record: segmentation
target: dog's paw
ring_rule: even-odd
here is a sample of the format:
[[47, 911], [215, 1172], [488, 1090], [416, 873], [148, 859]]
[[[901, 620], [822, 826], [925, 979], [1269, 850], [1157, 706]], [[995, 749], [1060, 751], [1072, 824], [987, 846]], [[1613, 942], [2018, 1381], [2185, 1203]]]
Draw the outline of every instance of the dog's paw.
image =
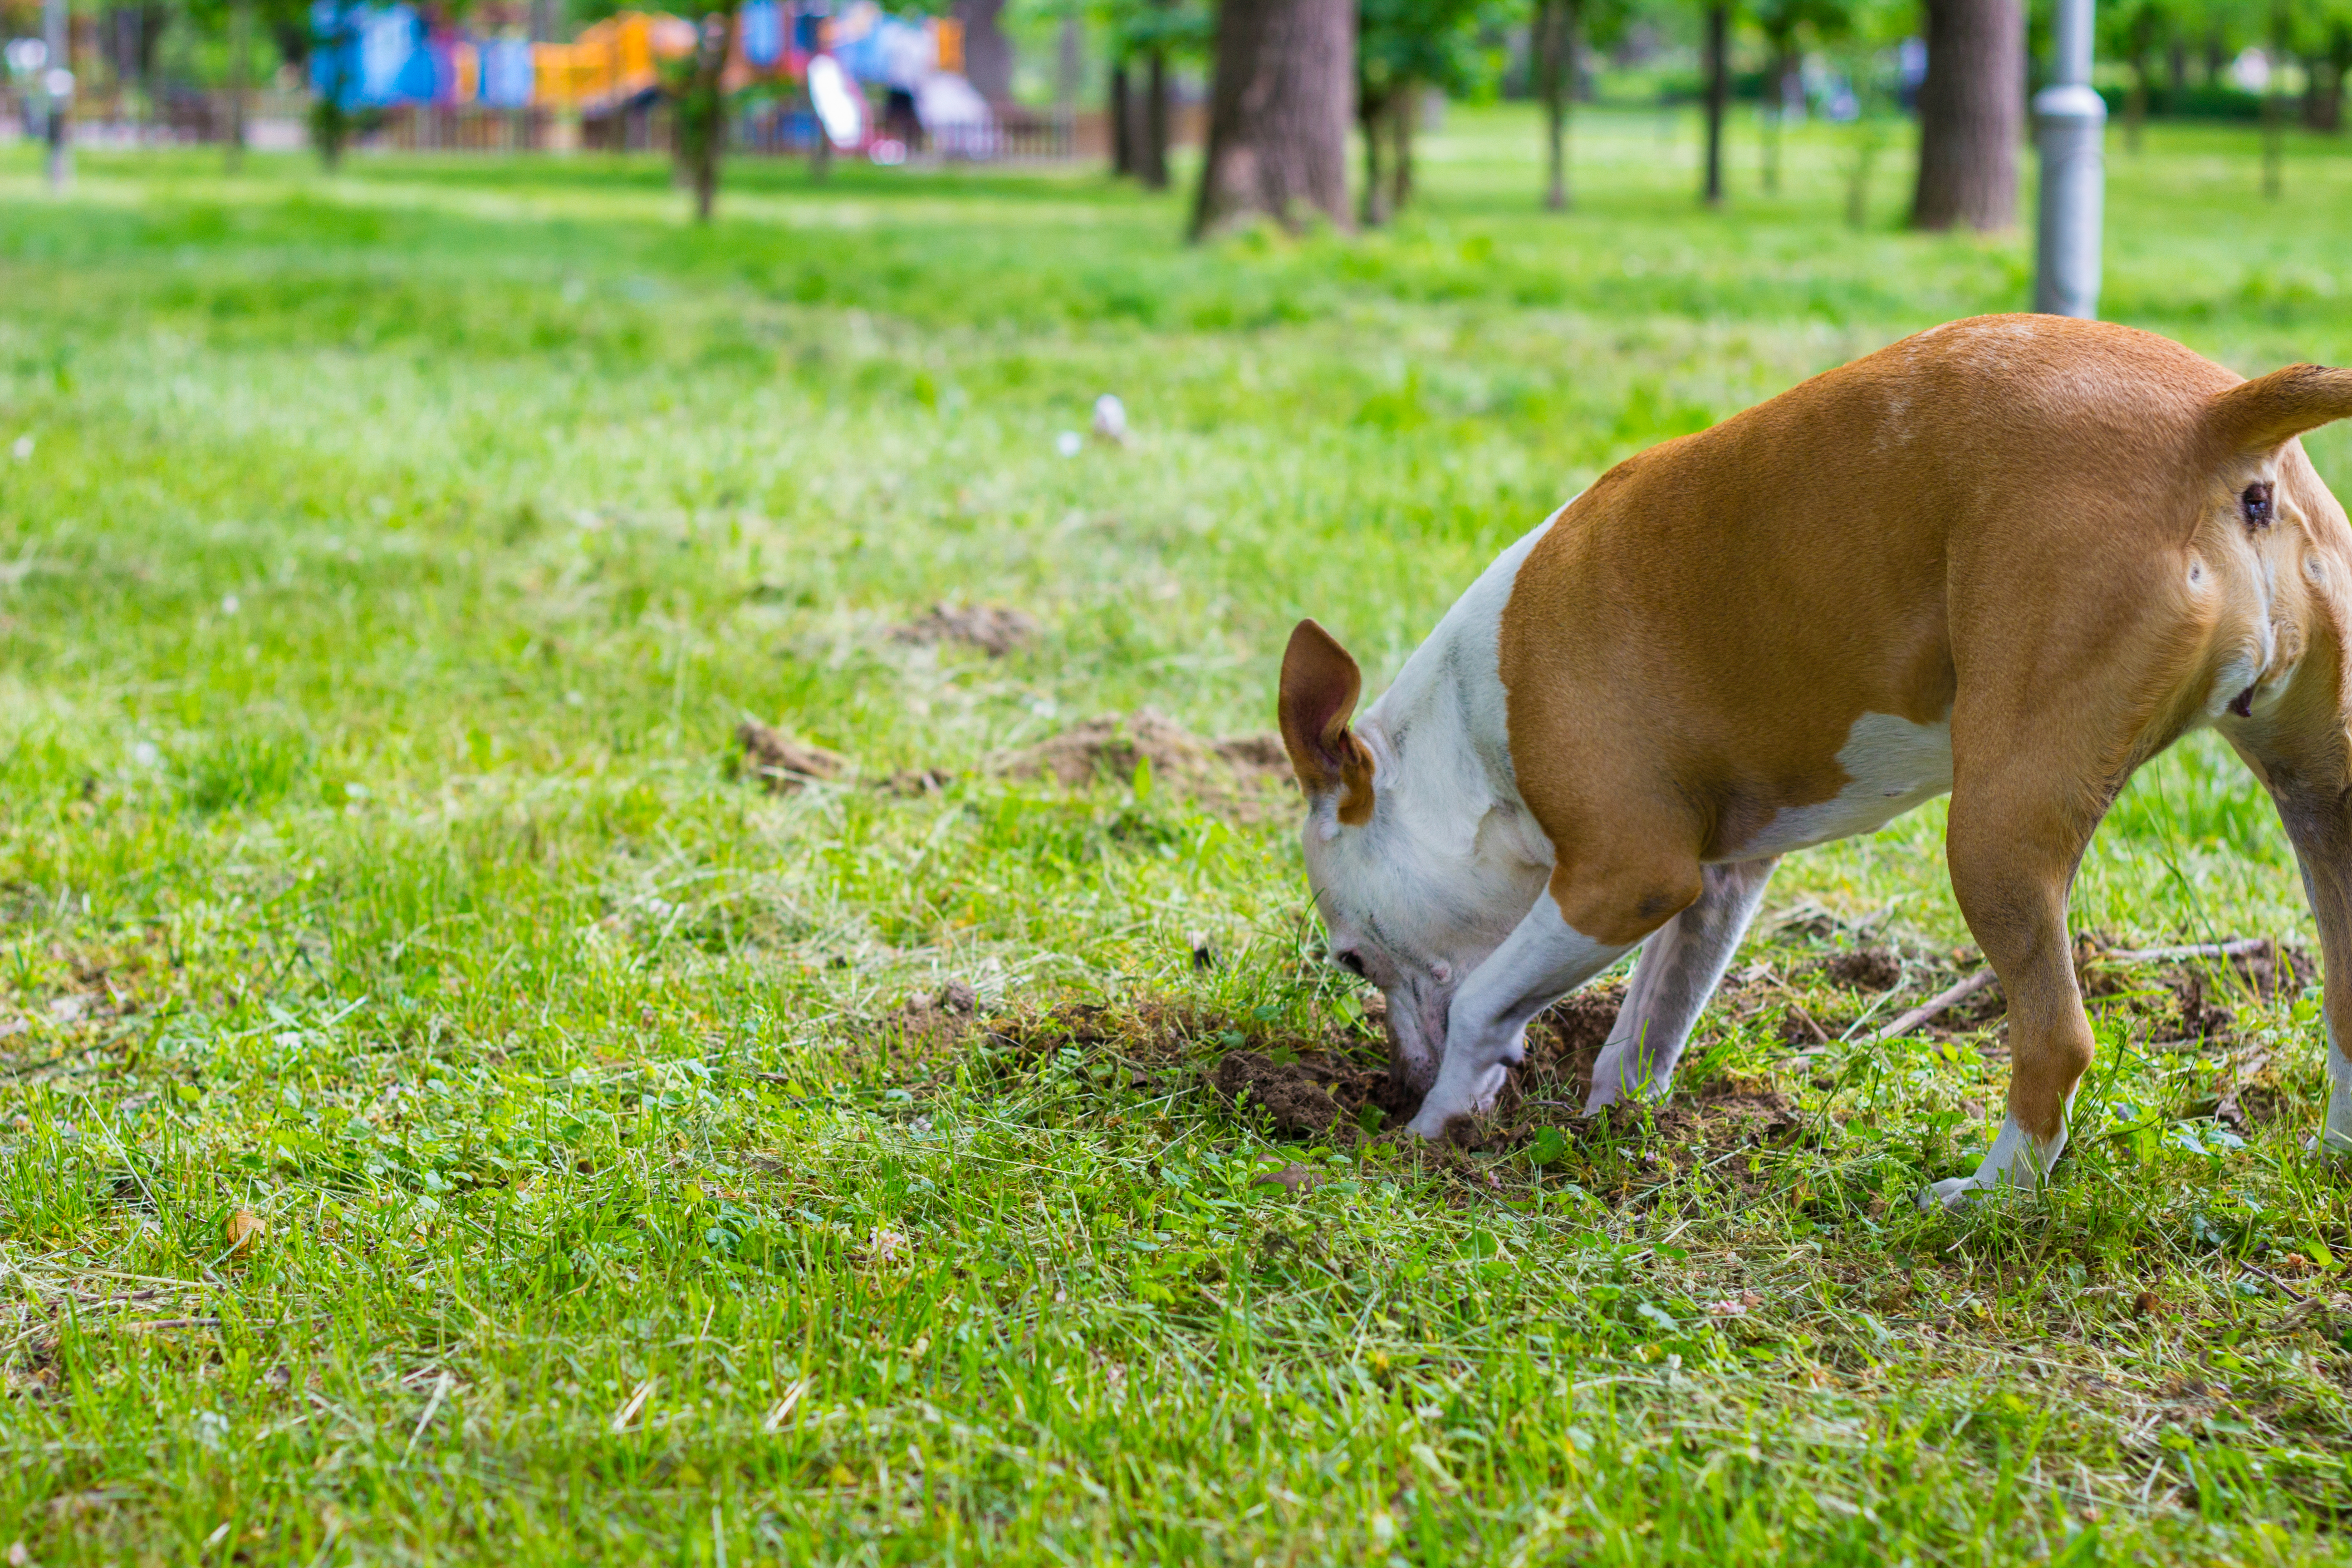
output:
[[1444, 1141], [1449, 1128], [1462, 1119], [1462, 1113], [1446, 1113], [1426, 1107], [1406, 1123], [1403, 1130], [1427, 1143], [1437, 1143]]
[[1957, 1177], [1932, 1183], [1921, 1191], [1917, 1204], [1922, 1211], [1932, 1212], [1939, 1206], [1948, 1210], [1958, 1211], [1984, 1190], [1973, 1177]]

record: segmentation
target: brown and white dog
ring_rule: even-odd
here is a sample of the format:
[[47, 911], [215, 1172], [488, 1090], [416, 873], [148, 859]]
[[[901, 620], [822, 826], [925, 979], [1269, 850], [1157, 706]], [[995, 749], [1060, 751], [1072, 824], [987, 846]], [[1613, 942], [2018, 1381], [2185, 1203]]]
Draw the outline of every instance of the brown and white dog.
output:
[[2273, 796], [2298, 857], [2323, 944], [2331, 1089], [2320, 1143], [2352, 1150], [2352, 529], [2295, 437], [2352, 412], [2352, 371], [2298, 366], [2249, 382], [2163, 338], [2113, 325], [2013, 314], [1942, 325], [1820, 376], [1716, 426], [1630, 458], [1500, 555], [1352, 728], [1361, 679], [1354, 659], [1312, 620], [1294, 631], [1280, 676], [1280, 730], [1308, 800], [1305, 862], [1335, 959], [1385, 992], [1396, 1070], [1427, 1093], [1410, 1128], [1427, 1139], [1492, 1102], [1535, 1015], [1641, 944], [1629, 994], [1598, 1065], [1588, 1110], [1631, 1094], [1663, 1096], [1697, 1014], [1725, 971], [1780, 854], [1862, 833], [1948, 791], [1948, 862], [1958, 903], [2005, 990], [2013, 1068], [2007, 1121], [1976, 1173], [1934, 1184], [1922, 1202], [2043, 1180], [2064, 1144], [2071, 1096], [2094, 1051], [2067, 940], [2066, 899], [2086, 841], [2131, 773], [2191, 728], [2219, 730]]

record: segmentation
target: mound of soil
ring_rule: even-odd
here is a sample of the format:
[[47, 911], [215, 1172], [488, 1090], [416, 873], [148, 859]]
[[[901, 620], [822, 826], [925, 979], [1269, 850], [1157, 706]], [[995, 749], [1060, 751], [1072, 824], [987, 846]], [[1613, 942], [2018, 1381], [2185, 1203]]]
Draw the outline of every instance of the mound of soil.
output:
[[849, 770], [849, 761], [838, 753], [790, 737], [781, 730], [749, 720], [738, 728], [737, 737], [740, 751], [740, 768], [755, 778], [771, 793], [794, 794], [810, 783], [834, 780]]
[[1837, 953], [1822, 966], [1830, 981], [1841, 986], [1875, 994], [1894, 988], [1903, 978], [1903, 963], [1893, 951], [1884, 948], [1865, 948]]
[[1153, 781], [1216, 804], [1241, 806], [1268, 784], [1289, 780], [1291, 769], [1278, 736], [1253, 734], [1212, 741], [1198, 737], [1156, 710], [1146, 708], [1126, 716], [1107, 716], [1086, 721], [1004, 759], [999, 771], [1015, 777], [1049, 777], [1067, 788], [1085, 788], [1099, 782], [1125, 785], [1134, 779], [1139, 762], [1150, 760]]
[[1037, 639], [1039, 624], [1024, 611], [999, 605], [953, 605], [940, 602], [923, 616], [891, 629], [892, 640], [919, 646], [956, 643], [979, 648], [992, 657], [1002, 657]]

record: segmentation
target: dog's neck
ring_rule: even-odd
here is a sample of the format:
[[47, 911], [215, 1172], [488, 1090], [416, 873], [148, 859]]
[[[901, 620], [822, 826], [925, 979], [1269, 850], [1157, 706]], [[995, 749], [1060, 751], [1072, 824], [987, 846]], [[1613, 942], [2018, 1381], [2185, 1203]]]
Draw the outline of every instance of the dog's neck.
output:
[[[1498, 669], [1499, 623], [1521, 563], [1553, 520], [1548, 519], [1499, 555], [1454, 605], [1422, 646], [1410, 657], [1391, 685], [1366, 711], [1358, 730], [1374, 753], [1374, 791], [1392, 802], [1417, 829], [1469, 847], [1490, 813], [1503, 806], [1510, 822], [1532, 824], [1519, 797], [1510, 751], [1506, 695]], [[1549, 847], [1539, 833], [1531, 833], [1527, 854], [1549, 862]]]

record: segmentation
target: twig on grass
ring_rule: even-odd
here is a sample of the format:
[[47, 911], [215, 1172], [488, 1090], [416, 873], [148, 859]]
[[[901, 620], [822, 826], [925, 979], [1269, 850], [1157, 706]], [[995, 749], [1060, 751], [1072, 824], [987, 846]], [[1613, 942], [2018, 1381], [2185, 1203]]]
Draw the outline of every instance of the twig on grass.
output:
[[616, 1435], [623, 1433], [646, 1400], [655, 1384], [656, 1379], [649, 1377], [639, 1384], [628, 1400], [614, 1415], [610, 1424], [610, 1430]]
[[1996, 983], [1997, 974], [1989, 967], [1976, 973], [1900, 1016], [1874, 1036], [1875, 1043], [1885, 1043], [1899, 1037], [1957, 1004]]
[[432, 1394], [404, 1450], [402, 1460], [404, 1464], [408, 1460], [425, 1429], [439, 1408], [454, 1381], [452, 1374], [445, 1369], [438, 1376]]
[[2125, 963], [2168, 962], [2195, 958], [2218, 958], [2243, 956], [2270, 950], [2275, 943], [2273, 937], [2235, 939], [2230, 942], [2189, 944], [2153, 948], [2112, 950], [2094, 954], [2097, 958]]

